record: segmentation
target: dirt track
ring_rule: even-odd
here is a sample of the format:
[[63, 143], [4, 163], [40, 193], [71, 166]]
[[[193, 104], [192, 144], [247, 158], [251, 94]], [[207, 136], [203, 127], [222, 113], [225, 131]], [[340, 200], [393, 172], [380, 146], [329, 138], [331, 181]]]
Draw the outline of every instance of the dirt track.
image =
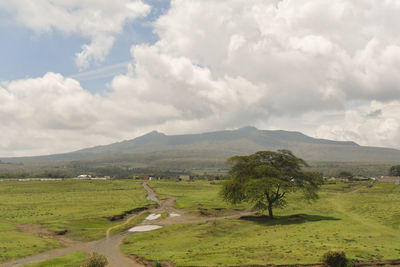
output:
[[[137, 262], [121, 253], [119, 247], [124, 238], [134, 233], [126, 231], [115, 235], [110, 235], [112, 229], [118, 226], [125, 225], [133, 219], [141, 214], [142, 212], [124, 219], [126, 220], [118, 225], [107, 229], [106, 234], [106, 238], [97, 241], [87, 242], [75, 242], [77, 241], [63, 242], [66, 247], [49, 251], [9, 262], [0, 264], [0, 267], [10, 267], [21, 266], [27, 264], [44, 261], [78, 251], [83, 251], [87, 253], [97, 252], [106, 256], [109, 262], [108, 266], [113, 267], [118, 267], [145, 266], [143, 263]], [[168, 197], [162, 200], [158, 200], [156, 193], [149, 187], [147, 183], [143, 183], [143, 187], [147, 192], [147, 199], [148, 199], [157, 203], [159, 207], [148, 210], [155, 214], [160, 214], [164, 212], [179, 214], [180, 216], [174, 217], [170, 216], [164, 219], [160, 219], [148, 221], [146, 220], [139, 225], [151, 225], [155, 224], [163, 226], [175, 224], [201, 222], [205, 222], [213, 220], [229, 218], [238, 218], [238, 217], [251, 214], [248, 212], [239, 212], [235, 215], [215, 217], [207, 216], [201, 216], [195, 215], [183, 210], [175, 208], [175, 198]]]

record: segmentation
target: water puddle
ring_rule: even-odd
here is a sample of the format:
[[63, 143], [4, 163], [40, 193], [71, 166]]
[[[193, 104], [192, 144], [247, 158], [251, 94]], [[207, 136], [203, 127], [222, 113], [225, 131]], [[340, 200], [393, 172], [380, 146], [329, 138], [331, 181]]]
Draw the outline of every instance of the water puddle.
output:
[[154, 220], [159, 218], [160, 216], [161, 218], [161, 214], [151, 214], [147, 216], [146, 219], [147, 220]]
[[143, 225], [141, 226], [136, 226], [128, 230], [130, 232], [145, 232], [154, 230], [162, 228], [162, 226], [156, 225]]

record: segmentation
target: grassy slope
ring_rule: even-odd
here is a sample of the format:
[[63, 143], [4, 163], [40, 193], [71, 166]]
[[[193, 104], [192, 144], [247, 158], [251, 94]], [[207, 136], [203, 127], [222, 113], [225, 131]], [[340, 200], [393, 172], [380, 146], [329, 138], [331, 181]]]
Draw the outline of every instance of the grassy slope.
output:
[[52, 231], [68, 230], [67, 235], [79, 239], [88, 240], [97, 239], [105, 236], [106, 229], [118, 223], [110, 223], [106, 217], [112, 216], [137, 207], [143, 206], [149, 203], [145, 198], [146, 194], [140, 183], [132, 181], [117, 180], [103, 181], [78, 181], [71, 180], [67, 181], [33, 182], [0, 182], [0, 253], [0, 261], [16, 258], [33, 254], [59, 246], [57, 242], [47, 238], [42, 238], [35, 235], [18, 231], [15, 225], [26, 224], [39, 224]]
[[87, 259], [87, 255], [83, 252], [78, 251], [78, 252], [73, 253], [60, 257], [45, 261], [38, 263], [30, 264], [22, 266], [24, 267], [51, 267], [60, 266], [77, 267], [81, 266], [82, 263]]
[[[363, 260], [400, 258], [400, 249], [399, 245], [400, 235], [400, 186], [388, 184], [377, 184], [372, 188], [366, 188], [356, 192], [348, 193], [363, 184], [340, 184], [336, 185], [325, 185], [320, 195], [320, 200], [311, 204], [302, 201], [299, 195], [291, 195], [287, 209], [277, 211], [278, 219], [272, 221], [242, 220], [223, 220], [210, 223], [176, 225], [150, 232], [133, 235], [126, 239], [122, 249], [125, 253], [137, 254], [152, 259], [171, 259], [179, 265], [228, 265], [273, 263], [278, 264], [309, 263], [319, 262], [321, 255], [329, 249], [344, 249], [351, 258]], [[180, 200], [189, 209], [195, 207], [190, 205], [190, 197], [185, 194], [184, 198]], [[202, 183], [192, 183], [194, 192], [197, 185], [202, 189]], [[289, 216], [294, 214], [303, 214], [294, 218]], [[160, 191], [170, 191], [167, 187]], [[210, 205], [210, 200], [205, 201]], [[217, 198], [214, 203], [218, 203]]]

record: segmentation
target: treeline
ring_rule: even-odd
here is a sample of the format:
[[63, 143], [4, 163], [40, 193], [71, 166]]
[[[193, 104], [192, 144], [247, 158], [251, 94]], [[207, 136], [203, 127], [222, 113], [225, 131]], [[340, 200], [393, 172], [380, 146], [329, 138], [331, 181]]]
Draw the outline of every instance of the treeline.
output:
[[130, 179], [136, 176], [147, 176], [158, 177], [164, 179], [169, 179], [176, 178], [180, 175], [185, 174], [191, 174], [187, 171], [153, 168], [134, 168], [127, 166], [108, 165], [102, 166], [95, 166], [83, 162], [75, 161], [69, 163], [64, 166], [30, 166], [25, 165], [24, 169], [6, 170], [0, 170], [0, 179], [13, 178], [21, 179], [26, 178], [72, 178], [83, 174], [92, 176], [93, 177], [109, 177], [117, 179]]
[[58, 171], [53, 172], [49, 171], [45, 171], [45, 172], [36, 173], [26, 172], [10, 172], [0, 173], [0, 179], [13, 178], [23, 179], [24, 178], [70, 178], [75, 177], [72, 175], [64, 172]]

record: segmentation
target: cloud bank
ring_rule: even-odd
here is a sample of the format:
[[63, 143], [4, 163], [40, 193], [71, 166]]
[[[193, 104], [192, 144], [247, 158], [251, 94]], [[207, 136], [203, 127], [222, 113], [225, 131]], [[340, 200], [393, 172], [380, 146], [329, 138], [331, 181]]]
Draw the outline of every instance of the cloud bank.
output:
[[[70, 151], [80, 147], [110, 142], [132, 137], [154, 129], [171, 133], [196, 132], [253, 125], [263, 128], [281, 128], [301, 131], [314, 136], [339, 140], [352, 140], [364, 145], [388, 146], [400, 148], [400, 31], [397, 26], [400, 22], [400, 4], [393, 0], [338, 1], [318, 0], [173, 0], [169, 11], [154, 22], [153, 29], [160, 39], [153, 45], [143, 44], [131, 46], [132, 62], [125, 75], [116, 76], [111, 83], [111, 91], [103, 95], [90, 94], [76, 81], [51, 72], [42, 77], [4, 83], [0, 89], [0, 117], [4, 123], [0, 126], [1, 154], [26, 155]], [[104, 25], [111, 27], [109, 38], [119, 31], [124, 20], [145, 15], [149, 7], [138, 1], [133, 11], [126, 10], [127, 1], [120, 0], [107, 18], [119, 17], [116, 26]], [[28, 26], [32, 28], [68, 31], [54, 22]], [[94, 52], [90, 52], [82, 62], [103, 58], [105, 52]], [[98, 35], [102, 43], [104, 28]], [[86, 1], [98, 5], [103, 1]], [[96, 36], [91, 44], [96, 44]]]

